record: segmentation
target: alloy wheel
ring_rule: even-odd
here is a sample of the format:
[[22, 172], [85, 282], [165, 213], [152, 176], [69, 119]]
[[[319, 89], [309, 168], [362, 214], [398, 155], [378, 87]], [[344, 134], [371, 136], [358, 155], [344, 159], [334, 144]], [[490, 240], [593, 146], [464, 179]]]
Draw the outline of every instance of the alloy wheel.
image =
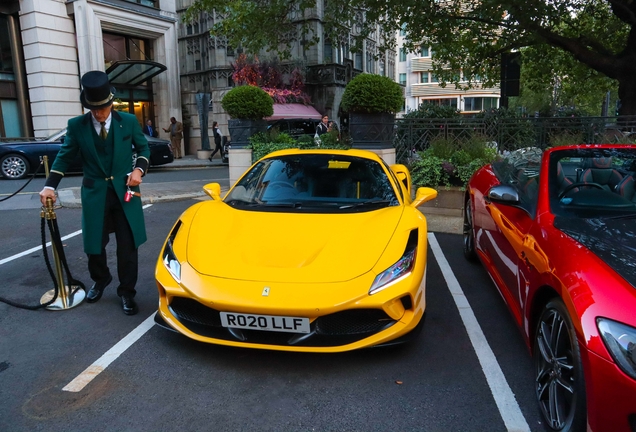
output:
[[552, 301], [545, 309], [541, 317], [537, 330], [535, 342], [536, 394], [543, 416], [552, 430], [579, 430], [572, 427], [576, 423], [580, 423], [584, 413], [584, 388], [581, 384], [582, 380], [581, 376], [582, 370], [578, 345], [573, 335], [572, 325], [562, 303]]
[[26, 176], [28, 172], [28, 163], [22, 156], [16, 155], [9, 155], [2, 159], [0, 168], [3, 176], [8, 179], [20, 179]]
[[472, 214], [470, 208], [470, 200], [466, 200], [464, 207], [463, 230], [463, 234], [464, 254], [467, 259], [471, 261], [476, 261], [475, 242], [474, 231], [473, 227]]

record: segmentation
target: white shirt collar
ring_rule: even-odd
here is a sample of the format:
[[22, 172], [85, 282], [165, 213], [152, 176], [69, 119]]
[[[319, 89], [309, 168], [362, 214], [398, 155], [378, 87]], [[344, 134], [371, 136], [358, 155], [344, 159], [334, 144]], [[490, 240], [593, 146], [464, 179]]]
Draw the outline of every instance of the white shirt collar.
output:
[[[100, 122], [97, 121], [91, 113], [91, 119], [94, 127], [99, 136], [99, 134], [101, 130], [101, 126]], [[105, 127], [107, 132], [109, 132], [112, 118], [112, 112], [111, 112], [105, 122]]]

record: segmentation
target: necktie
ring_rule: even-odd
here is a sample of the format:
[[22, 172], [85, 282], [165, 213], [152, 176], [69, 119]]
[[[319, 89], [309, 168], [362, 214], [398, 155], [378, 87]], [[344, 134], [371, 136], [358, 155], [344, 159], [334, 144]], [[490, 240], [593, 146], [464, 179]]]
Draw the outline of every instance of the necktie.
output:
[[106, 140], [107, 138], [107, 133], [105, 125], [106, 122], [100, 122], [101, 125], [100, 136], [103, 140]]

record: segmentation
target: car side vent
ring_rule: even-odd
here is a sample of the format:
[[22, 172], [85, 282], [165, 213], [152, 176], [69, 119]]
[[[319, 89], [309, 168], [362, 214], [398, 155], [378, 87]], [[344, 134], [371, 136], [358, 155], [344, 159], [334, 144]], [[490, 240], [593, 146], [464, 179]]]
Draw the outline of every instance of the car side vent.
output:
[[407, 242], [404, 254], [416, 249], [418, 244], [419, 234], [419, 229], [415, 229], [410, 232]]
[[405, 310], [409, 310], [413, 308], [412, 300], [410, 295], [406, 295], [400, 298], [400, 300]]

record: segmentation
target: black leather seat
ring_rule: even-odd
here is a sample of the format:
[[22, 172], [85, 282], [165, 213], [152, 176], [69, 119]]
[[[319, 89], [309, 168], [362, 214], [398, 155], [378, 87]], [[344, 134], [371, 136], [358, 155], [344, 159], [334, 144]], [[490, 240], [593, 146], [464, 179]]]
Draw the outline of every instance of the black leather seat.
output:
[[617, 186], [624, 177], [617, 170], [612, 168], [612, 157], [599, 157], [597, 158], [592, 158], [587, 161], [588, 168], [585, 169], [581, 177], [581, 182], [590, 183], [596, 183], [602, 186], [605, 190], [615, 192]]
[[636, 187], [634, 177], [630, 175], [628, 175], [621, 180], [617, 186], [616, 191], [623, 197], [635, 203], [636, 203]]

